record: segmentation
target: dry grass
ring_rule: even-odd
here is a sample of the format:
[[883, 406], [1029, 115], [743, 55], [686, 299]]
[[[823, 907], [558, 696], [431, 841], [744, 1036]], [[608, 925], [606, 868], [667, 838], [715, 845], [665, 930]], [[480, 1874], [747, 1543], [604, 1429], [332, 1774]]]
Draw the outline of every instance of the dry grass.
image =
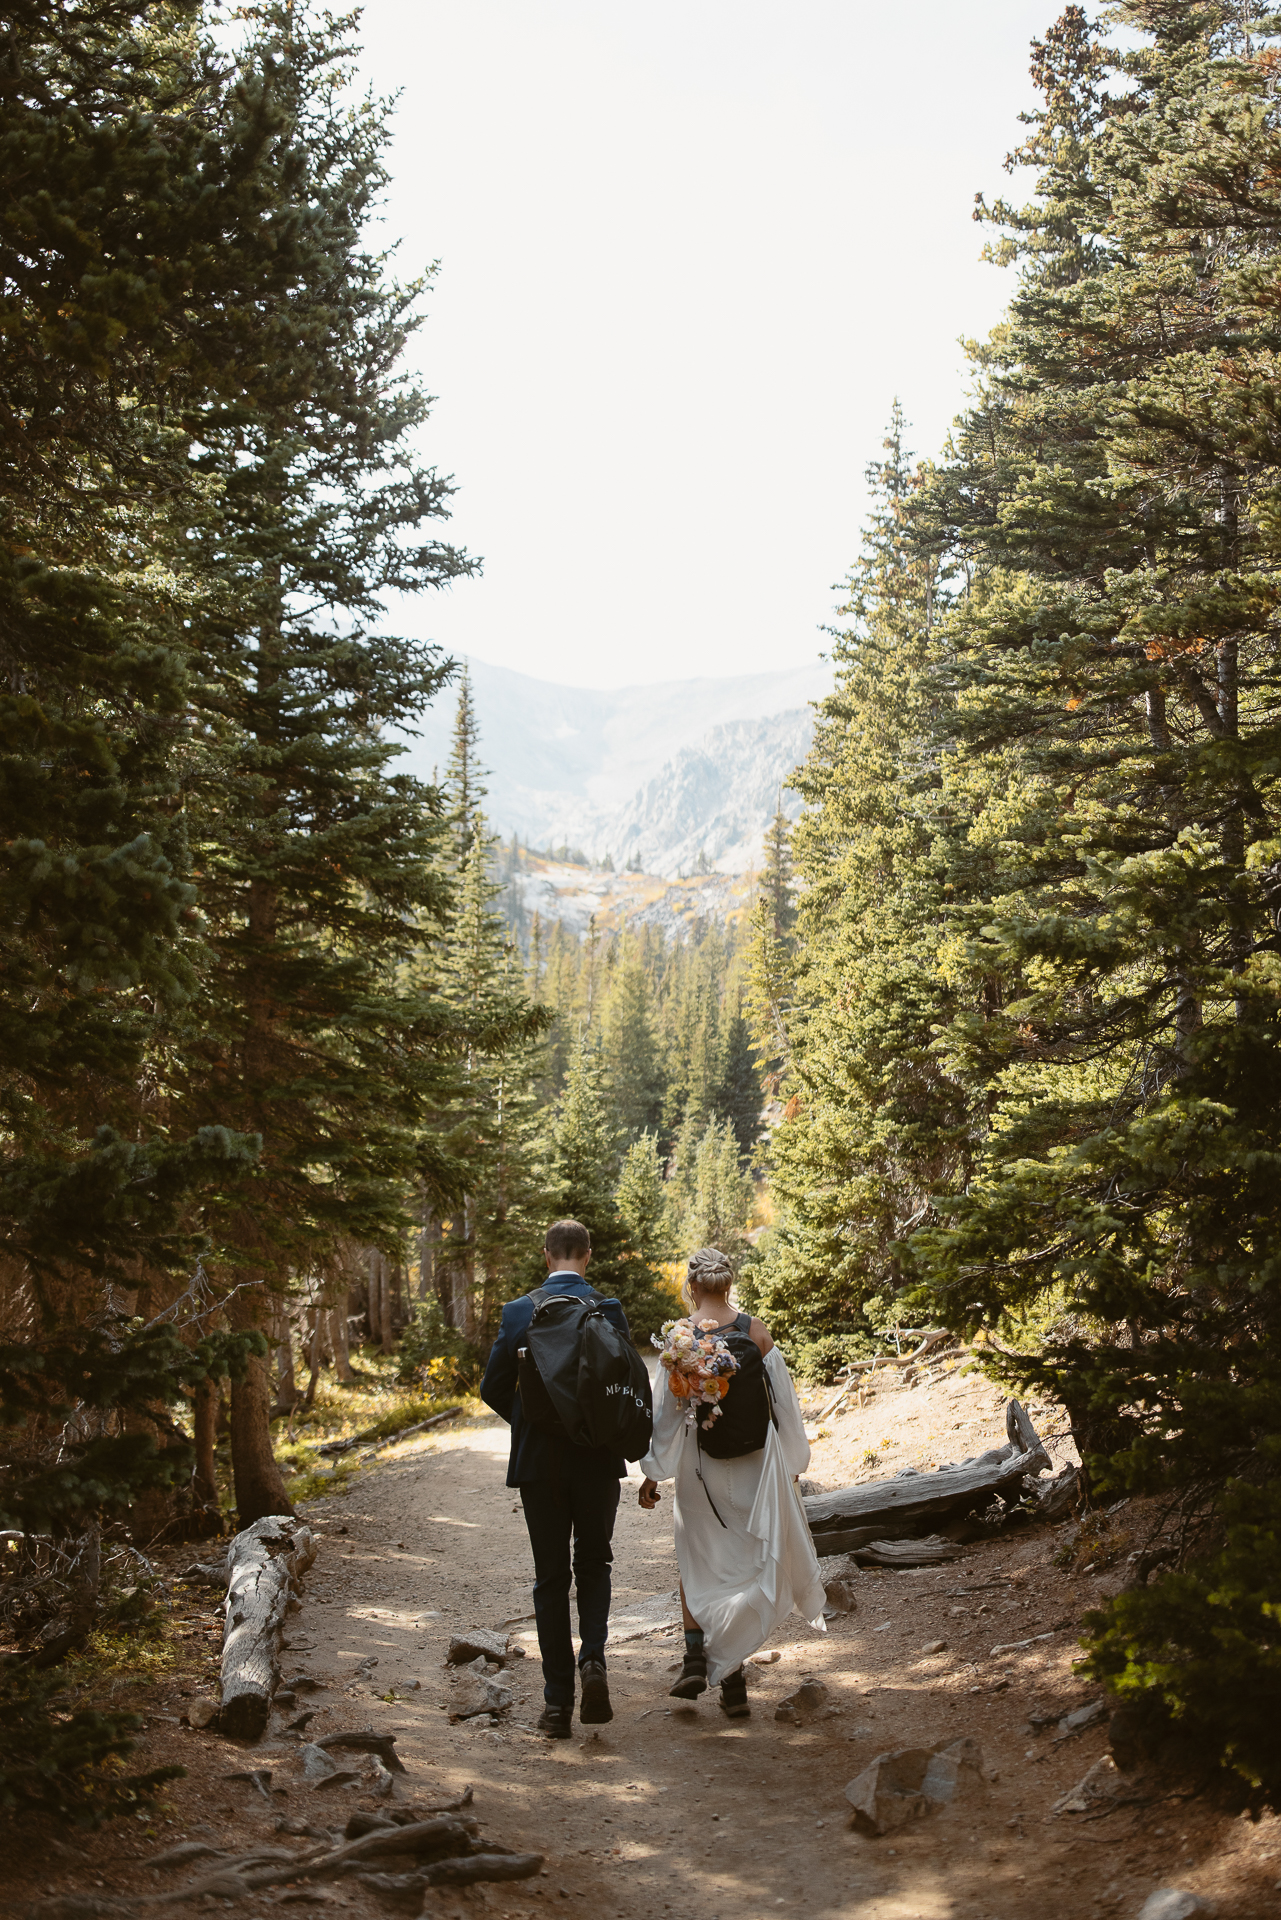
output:
[[397, 1380], [397, 1357], [368, 1347], [351, 1356], [357, 1379], [345, 1384], [329, 1373], [320, 1378], [312, 1408], [281, 1417], [273, 1424], [274, 1449], [292, 1502], [298, 1502], [346, 1490], [365, 1465], [358, 1450], [329, 1459], [318, 1453], [322, 1443], [363, 1435], [372, 1444], [442, 1412], [458, 1407], [476, 1407], [476, 1398], [451, 1391], [425, 1392], [421, 1385], [404, 1385]]

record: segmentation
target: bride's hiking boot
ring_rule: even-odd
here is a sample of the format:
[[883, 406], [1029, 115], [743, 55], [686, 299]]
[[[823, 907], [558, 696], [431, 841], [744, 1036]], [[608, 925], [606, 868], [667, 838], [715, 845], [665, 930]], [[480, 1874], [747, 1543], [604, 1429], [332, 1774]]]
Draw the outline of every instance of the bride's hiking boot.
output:
[[555, 1739], [569, 1739], [572, 1734], [572, 1705], [561, 1705], [546, 1703], [537, 1722], [537, 1730]]
[[579, 1717], [582, 1724], [603, 1724], [613, 1719], [613, 1712], [609, 1694], [606, 1668], [603, 1661], [589, 1659], [580, 1666], [581, 1691]]
[[745, 1718], [750, 1716], [745, 1675], [742, 1666], [722, 1680], [720, 1691], [720, 1705], [727, 1716], [733, 1719]]
[[676, 1682], [669, 1690], [669, 1697], [686, 1700], [694, 1699], [707, 1689], [707, 1663], [705, 1650], [693, 1651], [687, 1648], [685, 1652], [681, 1672]]

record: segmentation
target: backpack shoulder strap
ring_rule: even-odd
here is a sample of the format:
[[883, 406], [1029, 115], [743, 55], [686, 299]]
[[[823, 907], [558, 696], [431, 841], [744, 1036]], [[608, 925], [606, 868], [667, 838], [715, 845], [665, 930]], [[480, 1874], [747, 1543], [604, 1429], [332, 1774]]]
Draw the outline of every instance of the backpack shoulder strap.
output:
[[733, 1324], [736, 1331], [750, 1337], [751, 1321], [751, 1316], [740, 1311]]
[[770, 1419], [777, 1432], [779, 1428], [774, 1391], [766, 1360], [767, 1356], [762, 1356], [761, 1373], [765, 1383]]

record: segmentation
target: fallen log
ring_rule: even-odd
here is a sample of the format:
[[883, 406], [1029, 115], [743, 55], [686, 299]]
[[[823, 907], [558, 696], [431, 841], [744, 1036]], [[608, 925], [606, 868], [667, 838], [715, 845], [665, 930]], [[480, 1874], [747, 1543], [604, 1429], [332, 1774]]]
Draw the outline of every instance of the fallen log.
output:
[[380, 1436], [373, 1428], [349, 1437], [321, 1444], [316, 1450], [320, 1456], [339, 1455], [371, 1441], [376, 1441], [375, 1452], [417, 1433], [458, 1417], [463, 1411], [463, 1407], [454, 1407], [387, 1435]]
[[1076, 1505], [1080, 1497], [1080, 1469], [1068, 1464], [1050, 1481], [1037, 1486], [1037, 1516], [1051, 1523], [1066, 1518]]
[[1025, 1480], [1050, 1469], [1051, 1462], [1027, 1413], [1015, 1399], [1006, 1406], [1007, 1445], [931, 1472], [906, 1469], [892, 1478], [804, 1497], [803, 1503], [818, 1555], [856, 1552], [872, 1542], [899, 1539], [932, 1530], [940, 1518], [962, 1518], [978, 1506], [988, 1507], [994, 1498], [1021, 1499]]
[[235, 1535], [228, 1547], [226, 1559], [227, 1581], [221, 1676], [222, 1703], [217, 1722], [220, 1731], [234, 1738], [258, 1740], [266, 1728], [272, 1698], [280, 1680], [280, 1657], [284, 1619], [292, 1597], [300, 1591], [301, 1576], [315, 1560], [318, 1544], [310, 1530], [291, 1516], [267, 1516]]
[[851, 1556], [859, 1567], [886, 1567], [913, 1568], [942, 1564], [963, 1556], [964, 1547], [934, 1536], [922, 1538], [879, 1539], [852, 1551]]

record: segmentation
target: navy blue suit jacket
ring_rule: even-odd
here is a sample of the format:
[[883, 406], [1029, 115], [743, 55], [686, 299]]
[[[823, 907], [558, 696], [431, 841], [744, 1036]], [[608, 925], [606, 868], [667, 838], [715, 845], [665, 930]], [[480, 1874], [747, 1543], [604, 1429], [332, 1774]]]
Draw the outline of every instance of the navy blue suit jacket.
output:
[[[627, 1462], [606, 1449], [584, 1448], [525, 1425], [518, 1392], [518, 1349], [523, 1346], [534, 1313], [533, 1303], [527, 1294], [504, 1305], [499, 1329], [480, 1388], [482, 1400], [511, 1425], [511, 1445], [506, 1485], [515, 1487], [564, 1470], [595, 1469], [610, 1477], [626, 1478]], [[588, 1281], [572, 1270], [549, 1275], [545, 1284], [558, 1293], [584, 1298], [596, 1293]], [[603, 1313], [630, 1339], [630, 1330], [620, 1301], [602, 1298]]]

